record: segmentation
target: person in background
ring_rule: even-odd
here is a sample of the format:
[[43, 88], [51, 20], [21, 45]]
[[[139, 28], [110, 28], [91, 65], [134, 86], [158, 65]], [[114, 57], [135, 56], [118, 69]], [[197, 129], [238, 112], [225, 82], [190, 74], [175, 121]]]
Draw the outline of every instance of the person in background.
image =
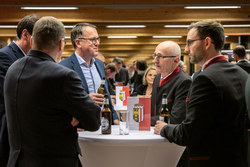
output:
[[29, 167], [51, 166], [56, 167], [73, 167], [81, 166], [78, 156], [78, 142], [77, 125], [86, 130], [95, 131], [99, 129], [100, 125], [100, 107], [91, 100], [88, 95], [83, 89], [81, 81], [76, 72], [56, 63], [61, 60], [62, 53], [65, 45], [65, 32], [64, 25], [58, 19], [50, 17], [43, 17], [37, 21], [34, 27], [31, 40], [32, 47], [27, 56], [16, 61], [8, 70], [6, 76], [4, 90], [7, 119], [10, 143], [10, 155], [8, 163], [8, 167], [24, 166]]
[[[95, 57], [98, 55], [98, 49], [100, 42], [100, 38], [96, 29], [95, 25], [87, 23], [79, 23], [74, 26], [71, 32], [71, 41], [75, 51], [71, 56], [61, 61], [60, 64], [69, 68], [77, 72], [82, 82], [83, 87], [89, 95], [90, 97], [96, 104], [103, 105], [104, 95], [96, 93], [100, 86], [102, 77], [105, 77], [104, 63], [100, 60]], [[114, 124], [119, 124], [118, 116], [112, 105], [110, 105], [110, 108], [112, 112], [112, 117]], [[105, 85], [105, 90], [107, 94], [108, 92], [109, 100], [110, 104], [112, 104], [110, 96], [108, 89], [108, 84], [106, 80]]]
[[[117, 72], [117, 68], [114, 63], [110, 63], [106, 65], [105, 68], [105, 75], [107, 79], [113, 78], [116, 74]], [[109, 86], [108, 85], [109, 89], [111, 95], [115, 95], [115, 91], [113, 90], [112, 86], [108, 80]]]
[[221, 52], [221, 53], [225, 58], [228, 62], [230, 62], [230, 58], [227, 52]]
[[146, 70], [142, 80], [143, 82], [143, 84], [142, 84], [136, 88], [135, 93], [138, 95], [143, 95], [151, 97], [153, 85], [154, 80], [156, 75], [157, 75], [156, 70], [157, 69], [153, 66], [149, 66]]
[[248, 73], [250, 73], [250, 64], [249, 60], [246, 59], [246, 54], [245, 47], [241, 45], [237, 46], [233, 49], [233, 56], [237, 63], [235, 64], [241, 67], [243, 69]]
[[[120, 82], [124, 85], [122, 86], [126, 86], [128, 84], [129, 80], [129, 74], [127, 69], [122, 66], [123, 62], [122, 64], [122, 59], [118, 57], [115, 57], [112, 62], [115, 64], [118, 70], [118, 72], [115, 76], [115, 82]], [[111, 83], [112, 85], [112, 82]]]
[[212, 20], [205, 20], [190, 24], [188, 31], [185, 52], [189, 55], [191, 63], [202, 66], [201, 71], [193, 81], [189, 93], [187, 100], [187, 112], [185, 120], [178, 125], [168, 124], [158, 120], [153, 133], [166, 137], [170, 141], [183, 146], [187, 146], [190, 156], [190, 167], [215, 167], [228, 166], [247, 167], [247, 133], [245, 121], [246, 105], [244, 92], [247, 78], [247, 73], [238, 66], [229, 63], [221, 53], [225, 40], [224, 27], [219, 23]]
[[134, 88], [135, 90], [138, 86], [142, 85], [142, 83], [143, 77], [145, 73], [145, 71], [147, 68], [147, 62], [144, 60], [141, 59], [136, 61], [136, 65], [135, 70], [137, 71], [137, 75], [136, 75], [134, 83]]
[[105, 65], [105, 58], [103, 54], [99, 52], [98, 51], [98, 56], [97, 54], [96, 58], [102, 61], [102, 63], [103, 61]]
[[187, 73], [187, 66], [188, 65], [184, 64], [184, 62], [180, 60], [179, 65], [179, 66], [182, 70], [183, 72]]
[[115, 91], [112, 86], [109, 79], [114, 77], [115, 76], [117, 72], [117, 68], [114, 63], [110, 63], [106, 65], [105, 68], [105, 75], [107, 79], [109, 92], [110, 92], [112, 103], [114, 106], [116, 98], [115, 95], [116, 95]]
[[35, 22], [39, 19], [39, 16], [38, 16], [34, 14], [26, 16], [18, 23], [17, 28], [17, 39], [16, 41], [12, 41], [9, 45], [1, 49], [0, 50], [0, 166], [2, 167], [6, 167], [7, 165], [9, 154], [9, 144], [7, 126], [5, 109], [4, 98], [3, 89], [4, 85], [4, 81], [6, 73], [10, 65], [16, 61], [18, 59], [23, 57], [27, 54], [31, 47], [30, 44], [30, 40]]

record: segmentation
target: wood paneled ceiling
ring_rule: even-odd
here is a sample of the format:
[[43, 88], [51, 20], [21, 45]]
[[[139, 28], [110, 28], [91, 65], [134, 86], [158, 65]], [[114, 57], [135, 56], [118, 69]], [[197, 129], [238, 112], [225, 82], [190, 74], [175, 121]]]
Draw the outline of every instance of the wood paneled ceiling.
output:
[[[173, 1], [159, 0], [112, 0], [73, 0], [75, 1], [61, 0], [1, 0], [0, 5], [0, 25], [16, 25], [20, 19], [26, 15], [34, 13], [40, 16], [53, 16], [59, 19], [66, 25], [73, 25], [80, 22], [88, 22], [97, 25], [99, 34], [101, 38], [101, 43], [99, 49], [105, 56], [107, 62], [111, 60], [116, 56], [122, 57], [126, 65], [137, 59], [145, 59], [150, 63], [152, 60], [152, 54], [157, 44], [166, 40], [172, 40], [178, 42], [184, 51], [187, 29], [185, 28], [165, 28], [162, 26], [177, 24], [189, 25], [190, 23], [205, 19], [214, 19], [220, 21], [223, 25], [236, 24], [250, 24], [250, 0], [222, 0], [218, 2], [218, 0], [209, 0], [205, 1], [195, 0], [177, 0]], [[225, 32], [228, 37], [226, 41], [232, 47], [238, 43], [238, 36], [250, 36], [250, 27], [245, 28], [225, 28]], [[79, 10], [22, 10], [21, 6], [78, 6]], [[234, 9], [183, 9], [187, 5], [240, 5], [242, 8]], [[0, 40], [15, 39], [16, 35], [15, 29], [0, 29]], [[106, 28], [106, 25], [136, 25], [146, 25], [146, 28]], [[151, 37], [154, 35], [180, 35], [184, 37], [178, 39], [155, 39]], [[68, 57], [74, 52], [70, 39], [67, 39], [67, 45], [62, 57]], [[135, 39], [111, 39], [106, 36], [126, 36], [134, 35], [139, 37]], [[66, 28], [66, 36], [70, 36], [71, 28]]]

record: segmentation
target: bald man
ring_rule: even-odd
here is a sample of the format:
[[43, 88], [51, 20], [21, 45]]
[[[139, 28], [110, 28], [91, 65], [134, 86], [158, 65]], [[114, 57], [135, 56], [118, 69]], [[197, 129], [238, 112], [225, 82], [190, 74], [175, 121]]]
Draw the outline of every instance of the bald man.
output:
[[[167, 98], [168, 102], [167, 107], [170, 113], [170, 124], [179, 124], [185, 119], [186, 111], [186, 99], [191, 83], [191, 77], [184, 72], [182, 70], [179, 66], [180, 57], [181, 55], [181, 51], [180, 46], [176, 43], [172, 41], [166, 41], [161, 43], [157, 46], [153, 55], [154, 60], [153, 61], [156, 67], [156, 71], [158, 74], [155, 79], [153, 85], [152, 95], [151, 102], [151, 125], [154, 126], [156, 122], [159, 118], [159, 113], [161, 109], [162, 104], [162, 94], [167, 92]], [[177, 167], [184, 167], [188, 166], [188, 155], [186, 151], [185, 151], [178, 164]]]

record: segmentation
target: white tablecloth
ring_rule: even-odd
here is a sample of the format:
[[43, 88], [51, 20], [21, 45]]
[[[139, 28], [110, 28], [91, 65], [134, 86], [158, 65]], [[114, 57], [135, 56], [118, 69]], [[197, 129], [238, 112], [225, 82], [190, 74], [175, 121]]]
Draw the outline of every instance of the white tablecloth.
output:
[[112, 134], [108, 135], [102, 135], [100, 130], [95, 132], [79, 132], [79, 143], [82, 150], [83, 155], [80, 159], [84, 167], [175, 167], [177, 163], [185, 148], [169, 142], [164, 138], [160, 136], [153, 133], [153, 129], [150, 131], [130, 131], [130, 135], [119, 135], [119, 126], [115, 125], [117, 126], [112, 126]]

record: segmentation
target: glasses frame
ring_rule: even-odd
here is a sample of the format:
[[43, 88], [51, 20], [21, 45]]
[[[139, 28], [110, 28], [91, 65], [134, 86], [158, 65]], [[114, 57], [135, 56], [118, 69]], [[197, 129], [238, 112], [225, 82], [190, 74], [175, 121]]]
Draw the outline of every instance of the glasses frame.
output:
[[153, 56], [153, 59], [156, 59], [154, 58], [159, 59], [164, 58], [162, 59], [167, 58], [173, 58], [177, 56], [164, 56], [157, 54], [159, 55], [156, 54], [151, 55]]
[[94, 44], [96, 44], [98, 40], [98, 42], [99, 44], [101, 39], [99, 38], [101, 37], [95, 38], [96, 37], [90, 38], [78, 37], [80, 38], [77, 39], [84, 40], [88, 40], [92, 42]]
[[187, 40], [186, 43], [187, 47], [190, 47], [191, 44], [192, 46], [193, 42], [206, 39], [207, 38], [201, 38], [199, 39], [191, 40]]

